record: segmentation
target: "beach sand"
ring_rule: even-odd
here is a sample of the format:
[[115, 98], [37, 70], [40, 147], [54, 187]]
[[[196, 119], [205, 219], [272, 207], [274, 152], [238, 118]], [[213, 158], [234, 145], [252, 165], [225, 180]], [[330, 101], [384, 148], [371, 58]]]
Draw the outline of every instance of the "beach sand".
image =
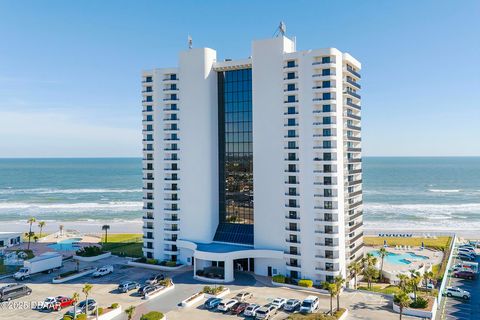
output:
[[[123, 220], [115, 220], [109, 221], [99, 220], [77, 221], [46, 221], [46, 225], [43, 230], [44, 233], [51, 233], [59, 231], [59, 225], [63, 225], [65, 230], [74, 230], [82, 233], [97, 234], [103, 234], [101, 227], [106, 224], [110, 225], [109, 233], [143, 233], [142, 227], [143, 223], [141, 219], [127, 221]], [[438, 236], [443, 235], [451, 235], [455, 234], [460, 237], [468, 239], [480, 239], [480, 230], [473, 229], [467, 230], [459, 230], [440, 228], [407, 229], [386, 227], [381, 229], [377, 227], [370, 227], [365, 223], [364, 232], [365, 235], [377, 235], [381, 233], [389, 233], [394, 234], [407, 233], [416, 236], [434, 235]], [[7, 222], [0, 222], [0, 231], [7, 232], [28, 232], [28, 225], [26, 221], [9, 221]], [[33, 226], [33, 232], [39, 232], [36, 222]]]

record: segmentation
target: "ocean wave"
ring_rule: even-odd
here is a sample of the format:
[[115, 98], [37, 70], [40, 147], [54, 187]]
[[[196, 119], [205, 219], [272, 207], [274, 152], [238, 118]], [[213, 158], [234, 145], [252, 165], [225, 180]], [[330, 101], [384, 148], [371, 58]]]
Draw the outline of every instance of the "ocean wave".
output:
[[377, 216], [383, 219], [399, 219], [403, 220], [414, 219], [428, 220], [455, 219], [475, 218], [476, 220], [480, 220], [480, 203], [448, 204], [396, 204], [374, 203], [365, 203], [364, 208], [366, 216], [373, 218]]
[[462, 191], [459, 189], [429, 189], [428, 191], [436, 193], [457, 193]]
[[54, 204], [38, 203], [10, 202], [0, 202], [0, 212], [8, 212], [20, 210], [19, 214], [26, 213], [33, 211], [38, 211], [41, 215], [42, 211], [53, 212], [81, 212], [104, 211], [133, 211], [140, 210], [143, 204], [142, 202], [124, 201], [111, 201], [113, 202], [99, 203], [58, 203]]
[[0, 194], [72, 194], [95, 193], [138, 193], [142, 191], [142, 189], [108, 189], [104, 188], [90, 189], [86, 188], [82, 189], [66, 189], [44, 188], [20, 189], [6, 188], [8, 189], [0, 189]]

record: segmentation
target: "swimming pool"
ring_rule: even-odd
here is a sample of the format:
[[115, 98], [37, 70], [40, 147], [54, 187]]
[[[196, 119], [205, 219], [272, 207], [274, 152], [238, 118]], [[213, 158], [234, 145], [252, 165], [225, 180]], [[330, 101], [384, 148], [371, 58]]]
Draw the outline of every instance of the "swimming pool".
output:
[[58, 243], [47, 245], [51, 248], [58, 251], [72, 251], [76, 250], [80, 247], [76, 245], [75, 244], [79, 242], [83, 239], [81, 238], [71, 238], [63, 240], [56, 242]]
[[[399, 254], [388, 252], [387, 256], [384, 258], [387, 263], [398, 265], [407, 265], [413, 263], [411, 262], [427, 260], [430, 259], [426, 256], [418, 255], [413, 252], [408, 252], [400, 254]], [[376, 257], [380, 259], [378, 251], [372, 251], [371, 253]]]

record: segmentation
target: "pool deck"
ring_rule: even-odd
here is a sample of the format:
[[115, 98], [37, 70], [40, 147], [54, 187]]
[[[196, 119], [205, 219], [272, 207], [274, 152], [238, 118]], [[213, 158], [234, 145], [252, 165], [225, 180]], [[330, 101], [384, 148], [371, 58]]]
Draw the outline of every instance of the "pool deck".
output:
[[[388, 252], [401, 255], [402, 254], [411, 253], [422, 256], [428, 257], [428, 259], [416, 260], [412, 259], [410, 264], [401, 264], [391, 263], [386, 257], [384, 260], [384, 264], [383, 268], [386, 273], [396, 274], [401, 273], [409, 273], [409, 270], [415, 269], [416, 270], [422, 269], [424, 265], [428, 268], [431, 266], [441, 263], [443, 258], [444, 253], [442, 251], [438, 251], [427, 248], [422, 249], [419, 247], [412, 247], [408, 249], [400, 249], [393, 247], [386, 247]], [[377, 251], [382, 247], [378, 246], [379, 247], [368, 247], [367, 252], [372, 252]], [[378, 256], [378, 266], [380, 266], [381, 260]]]

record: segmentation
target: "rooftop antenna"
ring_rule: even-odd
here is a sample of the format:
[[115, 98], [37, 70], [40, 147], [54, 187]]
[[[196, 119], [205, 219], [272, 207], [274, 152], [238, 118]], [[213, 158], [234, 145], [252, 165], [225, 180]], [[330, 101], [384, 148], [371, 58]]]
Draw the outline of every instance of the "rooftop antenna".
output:
[[281, 35], [281, 36], [285, 36], [286, 32], [286, 24], [282, 21], [281, 21], [274, 34], [274, 37], [277, 37]]
[[193, 40], [191, 36], [189, 34], [188, 36], [188, 43], [189, 49], [192, 49], [193, 44]]

